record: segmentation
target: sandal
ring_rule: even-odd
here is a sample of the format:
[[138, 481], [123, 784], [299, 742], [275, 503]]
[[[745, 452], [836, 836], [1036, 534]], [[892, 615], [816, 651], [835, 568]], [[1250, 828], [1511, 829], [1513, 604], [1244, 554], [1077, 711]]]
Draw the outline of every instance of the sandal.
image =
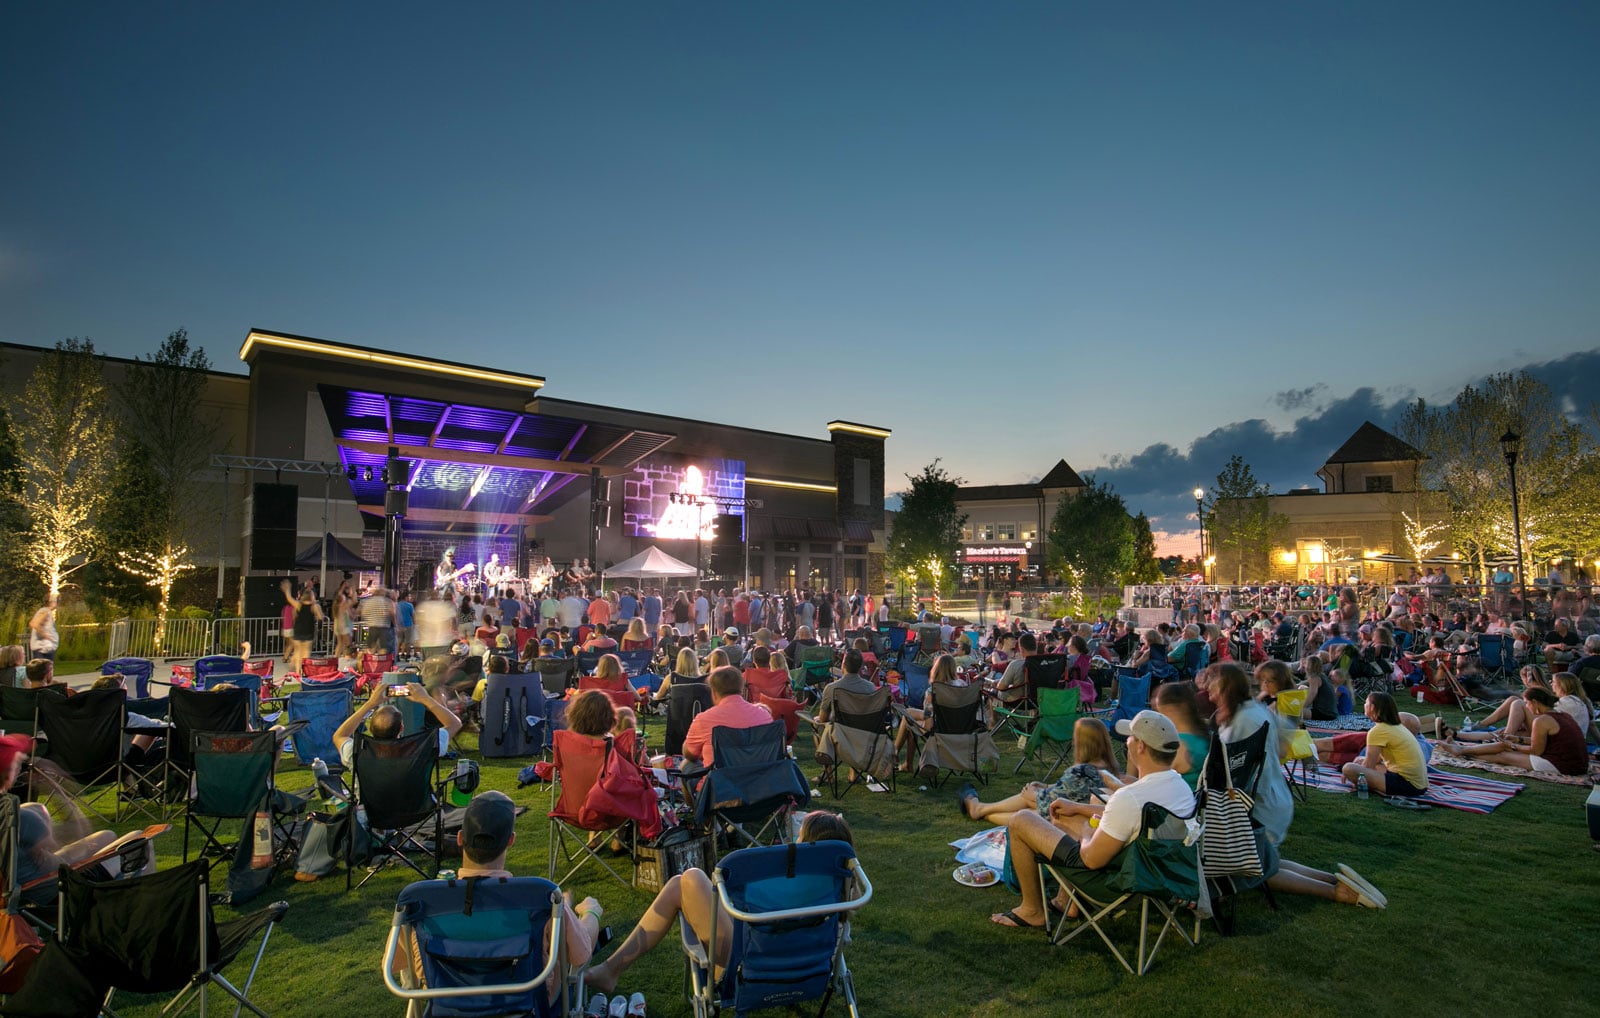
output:
[[1046, 923], [1030, 924], [1020, 919], [1012, 909], [1002, 913], [991, 916], [991, 922], [997, 925], [1008, 928], [1035, 930], [1046, 928]]

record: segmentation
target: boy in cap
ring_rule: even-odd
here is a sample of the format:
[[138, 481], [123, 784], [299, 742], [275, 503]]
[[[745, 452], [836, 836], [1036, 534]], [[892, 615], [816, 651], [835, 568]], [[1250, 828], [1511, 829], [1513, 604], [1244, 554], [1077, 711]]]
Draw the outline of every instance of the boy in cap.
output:
[[1038, 877], [1038, 857], [1042, 855], [1064, 871], [1097, 871], [1105, 869], [1140, 832], [1144, 804], [1153, 802], [1184, 818], [1196, 808], [1194, 794], [1173, 767], [1181, 743], [1173, 721], [1154, 711], [1144, 710], [1131, 720], [1119, 720], [1115, 730], [1126, 737], [1129, 769], [1138, 779], [1117, 789], [1103, 805], [1053, 800], [1048, 821], [1033, 811], [1018, 811], [1007, 824], [1012, 865], [1024, 897], [1017, 909], [990, 916], [997, 925], [1024, 928], [1041, 928], [1047, 915]]

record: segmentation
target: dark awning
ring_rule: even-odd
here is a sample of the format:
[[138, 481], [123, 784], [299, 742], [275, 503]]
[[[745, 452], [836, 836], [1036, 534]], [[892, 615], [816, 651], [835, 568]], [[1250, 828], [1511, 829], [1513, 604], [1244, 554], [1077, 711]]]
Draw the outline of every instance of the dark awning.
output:
[[844, 524], [844, 539], [853, 543], [863, 543], [873, 541], [873, 532], [871, 524], [864, 521], [846, 520]]

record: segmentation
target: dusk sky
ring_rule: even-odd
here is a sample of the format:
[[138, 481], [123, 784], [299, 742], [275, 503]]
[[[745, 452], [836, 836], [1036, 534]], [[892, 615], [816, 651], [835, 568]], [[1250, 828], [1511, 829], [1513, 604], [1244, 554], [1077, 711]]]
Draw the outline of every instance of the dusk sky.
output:
[[1409, 394], [1445, 399], [1484, 373], [1535, 364], [1569, 398], [1592, 400], [1600, 383], [1600, 5], [1589, 3], [811, 3], [331, 4], [5, 4], [0, 27], [0, 340], [41, 345], [85, 335], [108, 354], [145, 354], [181, 325], [228, 371], [250, 326], [544, 374], [550, 395], [819, 436], [836, 416], [890, 427], [891, 480], [937, 458], [971, 484], [1029, 480], [1063, 457], [1081, 472], [1099, 471], [1180, 548], [1193, 541], [1192, 489], [1238, 451], [1278, 490], [1301, 484], [1365, 417], [1387, 424]]

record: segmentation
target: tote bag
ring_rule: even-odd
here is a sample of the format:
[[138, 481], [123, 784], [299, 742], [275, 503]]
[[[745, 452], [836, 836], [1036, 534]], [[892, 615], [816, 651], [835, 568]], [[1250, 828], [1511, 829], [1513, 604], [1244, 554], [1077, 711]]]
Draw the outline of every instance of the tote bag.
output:
[[[1263, 873], [1250, 814], [1254, 802], [1247, 793], [1234, 787], [1226, 749], [1217, 733], [1212, 732], [1208, 763], [1216, 762], [1204, 771], [1200, 792], [1204, 819], [1201, 853], [1204, 874], [1209, 878], [1226, 876], [1258, 877]], [[1215, 775], [1221, 773], [1220, 787]]]

